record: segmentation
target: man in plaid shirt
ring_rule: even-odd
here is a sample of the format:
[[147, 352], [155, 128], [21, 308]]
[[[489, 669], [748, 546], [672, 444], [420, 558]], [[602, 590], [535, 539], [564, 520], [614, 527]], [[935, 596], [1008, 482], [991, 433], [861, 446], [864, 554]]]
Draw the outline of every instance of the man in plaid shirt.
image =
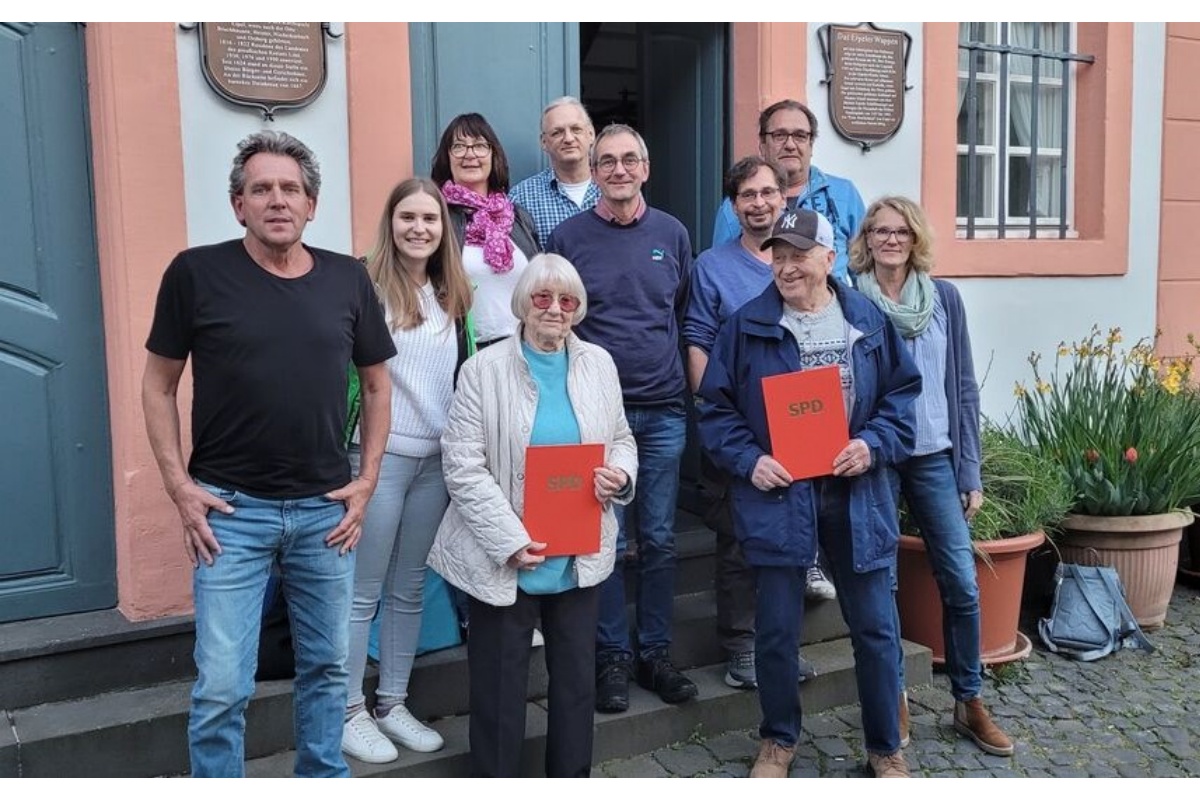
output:
[[535, 222], [539, 246], [544, 249], [550, 234], [559, 223], [580, 212], [595, 207], [599, 196], [598, 188], [591, 178], [589, 155], [595, 136], [593, 124], [582, 103], [575, 97], [565, 96], [551, 102], [542, 112], [540, 141], [551, 162], [550, 167], [522, 181], [510, 190], [510, 199], [530, 212]]

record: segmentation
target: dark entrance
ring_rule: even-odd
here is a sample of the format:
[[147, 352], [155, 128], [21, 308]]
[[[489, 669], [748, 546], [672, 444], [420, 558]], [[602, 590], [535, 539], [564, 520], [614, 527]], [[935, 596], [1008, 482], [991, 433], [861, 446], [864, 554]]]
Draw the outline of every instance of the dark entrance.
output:
[[725, 122], [727, 25], [720, 23], [585, 23], [579, 23], [580, 96], [591, 115], [598, 131], [610, 122], [623, 122], [636, 128], [646, 140], [653, 166], [645, 191], [648, 202], [678, 217], [690, 230], [694, 251], [705, 249], [711, 240], [713, 219], [720, 200]]
[[[653, 170], [644, 190], [647, 202], [678, 217], [690, 231], [694, 253], [706, 249], [711, 241], [714, 216], [720, 203], [724, 156], [727, 25], [719, 23], [579, 23], [581, 97], [598, 131], [612, 121], [631, 125], [645, 137]], [[696, 513], [704, 506], [699, 483], [699, 449], [693, 420], [689, 426], [688, 444], [683, 457], [679, 504]]]

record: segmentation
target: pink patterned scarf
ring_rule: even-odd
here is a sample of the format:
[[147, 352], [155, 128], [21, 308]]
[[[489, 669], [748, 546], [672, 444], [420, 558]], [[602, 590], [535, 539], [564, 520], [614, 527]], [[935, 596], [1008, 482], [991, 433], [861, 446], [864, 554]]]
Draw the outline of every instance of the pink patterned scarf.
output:
[[513, 248], [511, 233], [514, 220], [513, 204], [504, 193], [491, 193], [485, 198], [473, 191], [448, 180], [441, 188], [447, 203], [476, 209], [465, 229], [465, 245], [482, 246], [485, 263], [496, 273], [507, 273], [513, 269]]

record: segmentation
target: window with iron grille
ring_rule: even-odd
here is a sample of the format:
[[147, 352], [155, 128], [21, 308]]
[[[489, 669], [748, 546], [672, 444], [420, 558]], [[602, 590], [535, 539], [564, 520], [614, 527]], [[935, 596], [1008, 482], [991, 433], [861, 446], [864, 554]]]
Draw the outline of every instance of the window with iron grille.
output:
[[1067, 237], [1071, 227], [1071, 143], [1073, 139], [1072, 62], [1092, 63], [1093, 57], [1071, 52], [1072, 24], [1067, 22], [972, 22], [959, 24], [957, 151], [957, 223], [968, 239], [981, 235], [1003, 238]]

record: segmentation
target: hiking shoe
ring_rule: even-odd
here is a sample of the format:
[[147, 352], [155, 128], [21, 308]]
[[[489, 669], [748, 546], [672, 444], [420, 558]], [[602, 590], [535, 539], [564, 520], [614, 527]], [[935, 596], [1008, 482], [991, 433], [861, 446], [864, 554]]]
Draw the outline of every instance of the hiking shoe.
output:
[[798, 654], [798, 666], [799, 670], [798, 679], [798, 683], [802, 683], [814, 677], [818, 674], [815, 666], [802, 655]]
[[343, 753], [361, 762], [377, 764], [388, 763], [397, 759], [400, 755], [394, 745], [381, 732], [368, 712], [364, 709], [359, 711], [344, 723], [341, 747]]
[[760, 745], [760, 749], [749, 775], [752, 778], [787, 778], [795, 754], [795, 746], [785, 746], [772, 739], [764, 739]]
[[629, 695], [630, 658], [626, 656], [603, 663], [597, 670], [596, 684], [595, 709], [601, 713], [621, 713], [628, 709]]
[[399, 744], [412, 751], [425, 753], [438, 751], [445, 745], [442, 736], [436, 731], [425, 725], [414, 717], [402, 703], [392, 707], [386, 716], [376, 718], [376, 723], [383, 734], [392, 741]]
[[882, 755], [868, 752], [868, 766], [875, 778], [911, 778], [906, 761], [902, 752], [898, 750], [890, 755]]
[[731, 654], [727, 659], [727, 669], [724, 680], [727, 685], [733, 688], [746, 689], [755, 689], [757, 685], [756, 678], [755, 657], [754, 650]]
[[663, 655], [638, 662], [637, 682], [643, 688], [656, 693], [664, 703], [678, 704], [696, 697], [698, 693], [696, 685], [676, 668], [667, 656]]
[[807, 569], [806, 578], [805, 598], [812, 600], [836, 600], [837, 594], [835, 586], [826, 576], [819, 566], [815, 565]]
[[998, 756], [1011, 756], [1014, 752], [1014, 744], [992, 720], [980, 697], [976, 697], [966, 701], [956, 701], [954, 712], [954, 729], [960, 734], [970, 739], [983, 751]]
[[910, 722], [908, 700], [906, 690], [902, 690], [900, 696], [898, 720], [900, 743], [901, 748], [907, 747], [910, 743]]

